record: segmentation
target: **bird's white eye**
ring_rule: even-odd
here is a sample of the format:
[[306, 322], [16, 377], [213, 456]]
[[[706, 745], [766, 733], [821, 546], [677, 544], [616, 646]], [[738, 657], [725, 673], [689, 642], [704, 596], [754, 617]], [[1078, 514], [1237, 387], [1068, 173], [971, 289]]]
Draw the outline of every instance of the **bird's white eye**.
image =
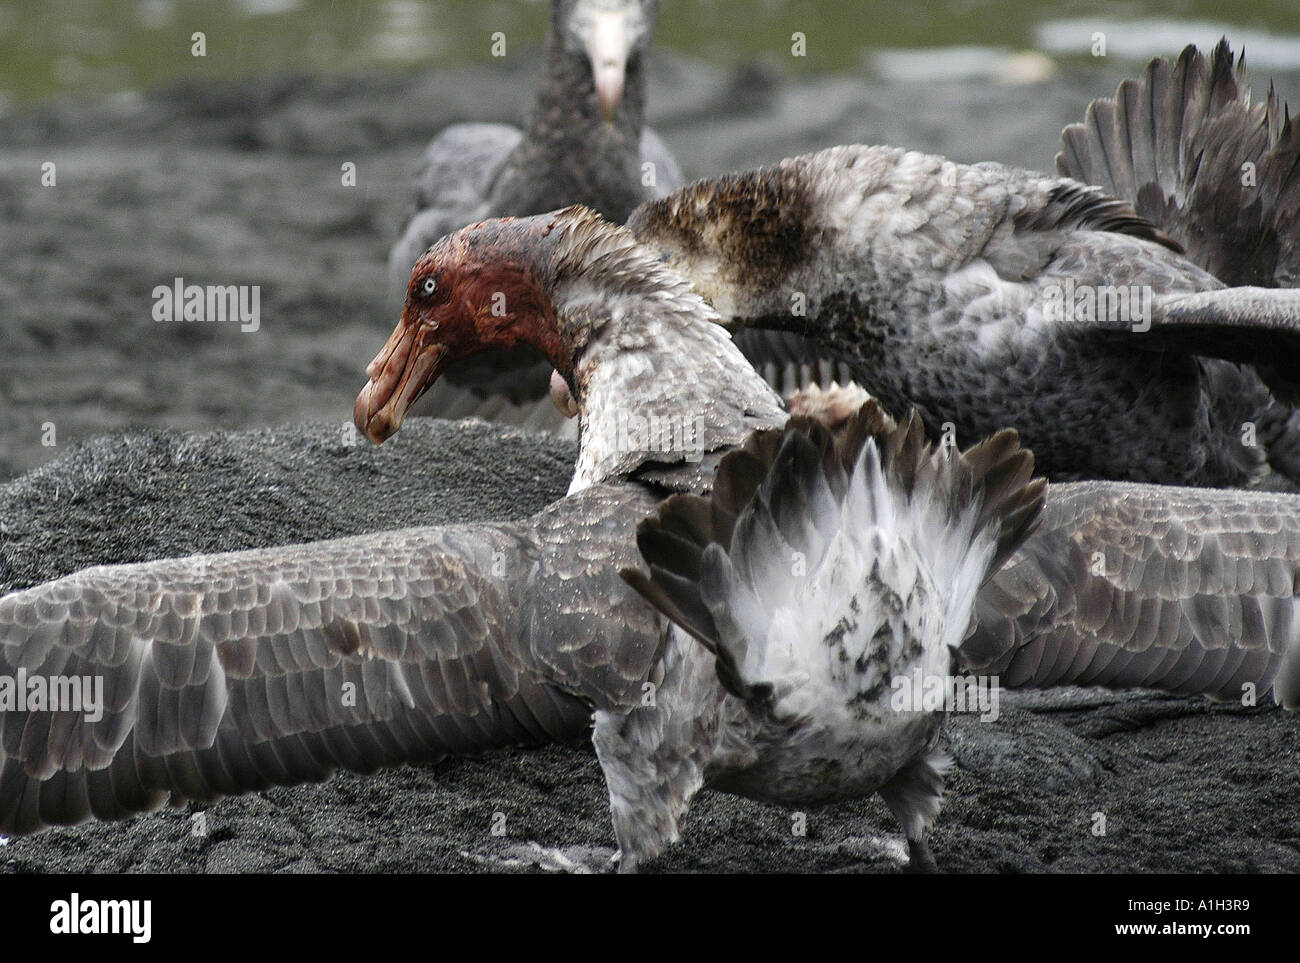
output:
[[430, 296], [436, 291], [436, 280], [432, 277], [426, 277], [422, 283], [420, 289], [425, 296]]

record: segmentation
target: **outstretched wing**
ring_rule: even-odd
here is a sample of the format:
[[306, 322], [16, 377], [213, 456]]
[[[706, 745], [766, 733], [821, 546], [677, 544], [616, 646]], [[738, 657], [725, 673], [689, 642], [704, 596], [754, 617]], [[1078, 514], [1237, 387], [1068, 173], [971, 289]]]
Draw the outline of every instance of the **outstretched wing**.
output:
[[1099, 99], [1089, 106], [1084, 122], [1066, 127], [1056, 162], [1060, 174], [1094, 185], [1134, 205], [1138, 213], [1175, 238], [1193, 261], [1230, 286], [1296, 287], [1300, 282], [1300, 127], [1293, 122], [1271, 87], [1264, 102], [1252, 104], [1243, 57], [1235, 61], [1225, 38], [1209, 56], [1189, 45], [1173, 65], [1162, 59], [1151, 61], [1141, 79], [1122, 82], [1114, 99]]
[[[630, 615], [616, 611], [619, 591], [636, 606], [616, 575], [621, 553], [600, 542], [614, 538], [631, 545], [633, 525], [653, 504], [637, 493], [602, 489], [557, 503], [525, 523], [412, 529], [289, 547], [90, 569], [0, 599], [0, 677], [25, 690], [0, 691], [0, 833], [24, 833], [94, 817], [108, 820], [159, 807], [166, 798], [209, 800], [239, 792], [323, 779], [339, 767], [365, 772], [392, 764], [574, 737], [586, 731], [592, 706], [614, 708], [634, 702], [660, 642], [656, 621], [648, 609]], [[37, 705], [33, 684], [60, 697]]]
[[1291, 709], [1300, 705], [1300, 606], [1296, 605], [1300, 564], [1300, 497], [1257, 492], [1089, 482], [1050, 486], [1045, 516], [1040, 528], [980, 593], [973, 632], [959, 650], [964, 662], [975, 671], [998, 675], [1007, 687], [1045, 687], [1064, 684], [1155, 688], [1239, 700], [1245, 683], [1254, 683], [1261, 695], [1271, 687], [1276, 700]]

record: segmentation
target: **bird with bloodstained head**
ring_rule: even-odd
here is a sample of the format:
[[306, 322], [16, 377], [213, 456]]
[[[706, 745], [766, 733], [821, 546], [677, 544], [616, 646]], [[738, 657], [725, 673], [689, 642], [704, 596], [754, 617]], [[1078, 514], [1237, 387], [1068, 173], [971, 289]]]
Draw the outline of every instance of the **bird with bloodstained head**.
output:
[[371, 440], [380, 444], [399, 429], [407, 411], [450, 364], [493, 347], [508, 348], [530, 343], [563, 370], [545, 259], [552, 246], [547, 243], [563, 212], [526, 218], [506, 218], [481, 222], [444, 237], [419, 258], [413, 269], [400, 321], [383, 348], [367, 368], [368, 382], [357, 398], [353, 413], [356, 427]]
[[[401, 321], [368, 369], [369, 380], [357, 398], [353, 416], [359, 431], [377, 444], [394, 434], [418, 397], [459, 361], [489, 349], [532, 348], [557, 372], [550, 383], [552, 396], [568, 416], [584, 406], [587, 413], [579, 429], [585, 440], [571, 490], [640, 469], [648, 459], [664, 465], [686, 455], [643, 433], [619, 429], [619, 418], [658, 418], [658, 426], [676, 424], [683, 411], [702, 411], [696, 454], [729, 450], [756, 428], [785, 422], [781, 400], [750, 367], [702, 298], [627, 230], [586, 207], [575, 206], [544, 215], [483, 221], [442, 238], [417, 261], [409, 281]], [[697, 456], [690, 480], [671, 483], [690, 486], [713, 475]], [[634, 413], [623, 405], [632, 396], [638, 399]]]

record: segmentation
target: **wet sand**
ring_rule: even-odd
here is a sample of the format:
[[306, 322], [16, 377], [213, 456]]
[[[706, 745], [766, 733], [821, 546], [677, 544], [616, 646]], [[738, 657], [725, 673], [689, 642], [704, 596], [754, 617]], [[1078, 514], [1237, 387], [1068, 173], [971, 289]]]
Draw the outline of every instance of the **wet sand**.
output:
[[[0, 592], [93, 564], [309, 540], [409, 524], [523, 516], [564, 492], [573, 452], [569, 444], [512, 430], [416, 420], [382, 450], [358, 443], [347, 426], [363, 367], [391, 330], [394, 308], [384, 288], [386, 248], [406, 212], [411, 175], [423, 143], [447, 121], [518, 118], [537, 66], [523, 59], [503, 68], [320, 81], [289, 77], [216, 90], [191, 88], [0, 116], [0, 340], [0, 480], [38, 469], [0, 487]], [[933, 843], [940, 867], [953, 871], [1300, 871], [1294, 803], [1300, 796], [1300, 727], [1280, 712], [1158, 696], [1069, 692], [1005, 698], [997, 723], [955, 718], [946, 738], [957, 763]], [[192, 837], [190, 811], [169, 811], [120, 824], [61, 829], [0, 846], [0, 868], [12, 871], [465, 870], [555, 868], [568, 859], [596, 863], [613, 848], [602, 778], [587, 746], [514, 752], [246, 796], [206, 807], [208, 835]], [[651, 75], [652, 119], [691, 176], [750, 166], [837, 142], [877, 141], [1049, 169], [1058, 131], [1125, 74], [1124, 66], [1067, 70], [1040, 85], [889, 84], [840, 76], [787, 85], [761, 69], [731, 74], [662, 56]], [[897, 870], [899, 831], [878, 799], [808, 813], [807, 836], [794, 836], [788, 810], [705, 793], [686, 820], [683, 841], [651, 869], [769, 871]], [[152, 289], [181, 277], [191, 284], [261, 284], [259, 330], [151, 321]], [[1300, 103], [1300, 73], [1276, 78], [1291, 103]], [[57, 187], [38, 187], [43, 162], [57, 164]], [[356, 163], [357, 187], [342, 187], [340, 166]], [[493, 812], [506, 813], [506, 836], [490, 834]], [[1094, 835], [1095, 813], [1106, 814], [1106, 834]]]

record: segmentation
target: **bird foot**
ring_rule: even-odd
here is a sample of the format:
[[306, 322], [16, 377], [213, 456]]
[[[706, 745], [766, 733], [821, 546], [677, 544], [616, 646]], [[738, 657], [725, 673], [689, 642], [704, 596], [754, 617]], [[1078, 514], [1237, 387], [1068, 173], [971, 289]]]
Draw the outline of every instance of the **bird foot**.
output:
[[910, 859], [905, 871], [909, 873], [926, 874], [936, 874], [940, 872], [937, 863], [929, 846], [924, 840], [907, 839]]

